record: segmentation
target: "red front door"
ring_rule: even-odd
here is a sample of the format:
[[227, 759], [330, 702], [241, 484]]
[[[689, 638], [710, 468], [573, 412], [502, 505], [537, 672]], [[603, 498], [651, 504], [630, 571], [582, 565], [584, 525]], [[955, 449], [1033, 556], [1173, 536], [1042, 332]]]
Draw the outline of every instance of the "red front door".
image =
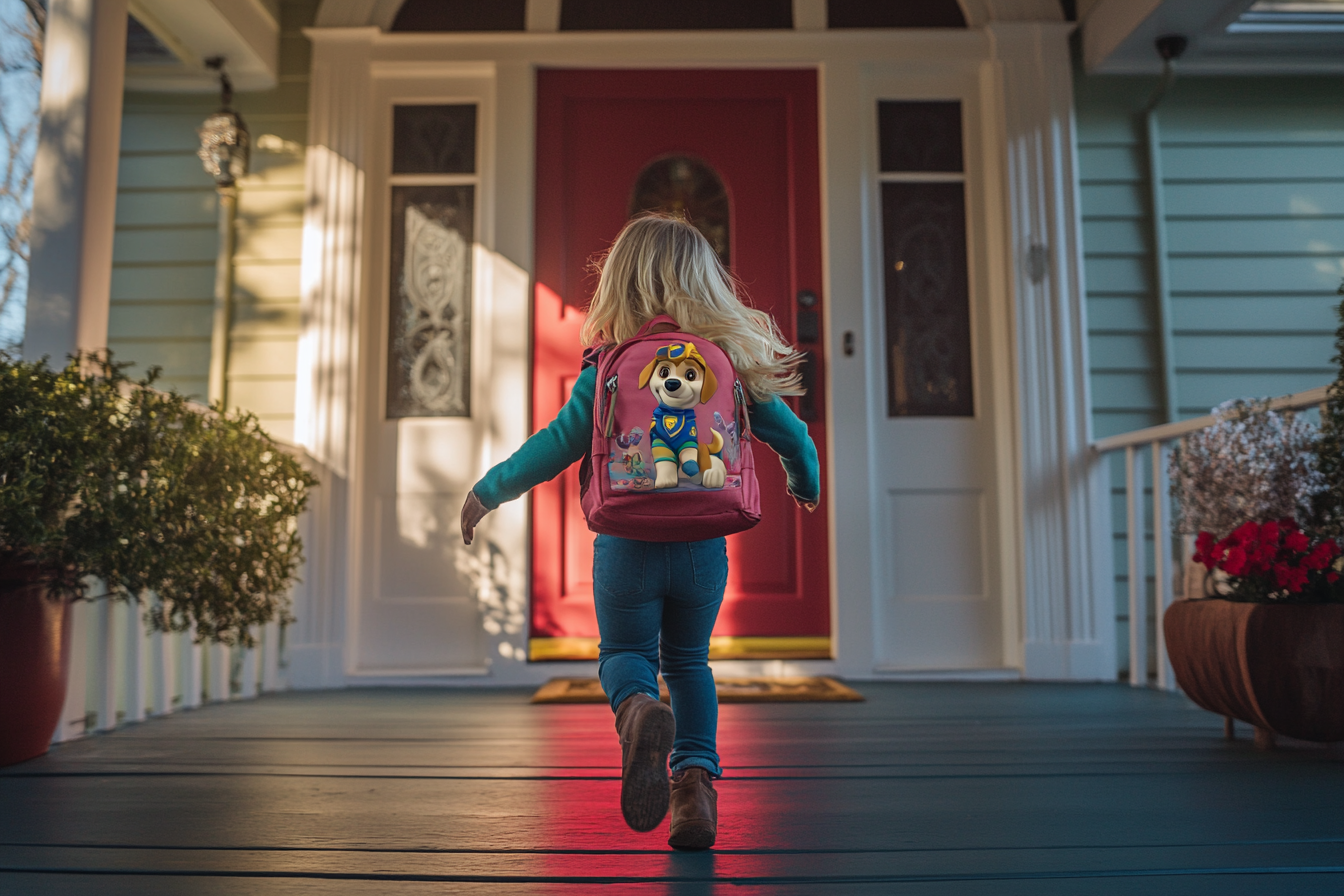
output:
[[[589, 262], [608, 247], [636, 205], [680, 175], [721, 186], [714, 240], [757, 307], [772, 312], [786, 335], [811, 354], [809, 398], [792, 402], [807, 422], [825, 471], [825, 411], [820, 303], [821, 265], [816, 72], [809, 70], [549, 71], [538, 73], [536, 277], [533, 331], [533, 428], [539, 431], [557, 414], [579, 372], [582, 312], [596, 283]], [[782, 469], [768, 448], [757, 445], [757, 467], [762, 497], [762, 522], [752, 530], [729, 538], [730, 579], [710, 650], [713, 657], [830, 657], [826, 488], [823, 474], [822, 506], [811, 515], [798, 509], [786, 493]], [[595, 658], [598, 638], [591, 579], [593, 537], [581, 516], [577, 466], [533, 491], [531, 659]]]

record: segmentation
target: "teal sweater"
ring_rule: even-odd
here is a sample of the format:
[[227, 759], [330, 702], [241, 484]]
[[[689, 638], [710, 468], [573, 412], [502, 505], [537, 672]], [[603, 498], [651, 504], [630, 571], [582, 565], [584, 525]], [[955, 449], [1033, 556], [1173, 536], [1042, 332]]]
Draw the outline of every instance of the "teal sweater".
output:
[[[588, 367], [582, 371], [567, 402], [550, 425], [532, 436], [509, 458], [491, 468], [472, 489], [482, 503], [489, 510], [517, 498], [538, 484], [552, 479], [585, 455], [592, 445], [593, 407], [596, 382], [596, 367]], [[805, 425], [781, 399], [773, 399], [748, 406], [751, 433], [755, 439], [766, 444], [778, 454], [786, 474], [789, 492], [804, 503], [817, 503], [820, 491], [818, 455]]]

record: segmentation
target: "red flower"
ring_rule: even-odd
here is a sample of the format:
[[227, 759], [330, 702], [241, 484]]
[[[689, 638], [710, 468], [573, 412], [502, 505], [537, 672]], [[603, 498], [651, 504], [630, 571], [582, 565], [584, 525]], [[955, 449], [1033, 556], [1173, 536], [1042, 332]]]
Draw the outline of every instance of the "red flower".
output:
[[1240, 526], [1230, 534], [1227, 540], [1236, 543], [1243, 543], [1257, 538], [1259, 534], [1260, 528], [1258, 524], [1253, 521], [1248, 521]]
[[1197, 536], [1195, 544], [1196, 549], [1193, 558], [1195, 562], [1201, 563], [1210, 568], [1214, 567], [1217, 561], [1215, 552], [1216, 548], [1216, 540], [1211, 532], [1201, 531]]
[[1332, 571], [1326, 574], [1326, 578], [1328, 582], [1333, 584], [1334, 582], [1338, 581], [1340, 577], [1338, 573]]
[[1227, 550], [1226, 556], [1221, 565], [1222, 569], [1232, 575], [1239, 575], [1245, 570], [1246, 564], [1246, 553], [1241, 546], [1233, 546]]
[[1297, 552], [1306, 552], [1310, 546], [1310, 539], [1303, 533], [1299, 530], [1290, 533], [1284, 540], [1284, 546], [1290, 550]]

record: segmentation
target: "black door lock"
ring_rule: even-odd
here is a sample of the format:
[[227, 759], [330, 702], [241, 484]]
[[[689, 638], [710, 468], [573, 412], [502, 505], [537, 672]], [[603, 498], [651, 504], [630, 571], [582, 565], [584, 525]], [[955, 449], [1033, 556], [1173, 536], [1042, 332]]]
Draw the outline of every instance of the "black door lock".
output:
[[799, 309], [796, 313], [796, 338], [799, 343], [816, 343], [820, 341], [820, 315], [816, 307], [818, 300], [816, 293], [810, 290], [803, 290], [798, 293], [797, 298]]

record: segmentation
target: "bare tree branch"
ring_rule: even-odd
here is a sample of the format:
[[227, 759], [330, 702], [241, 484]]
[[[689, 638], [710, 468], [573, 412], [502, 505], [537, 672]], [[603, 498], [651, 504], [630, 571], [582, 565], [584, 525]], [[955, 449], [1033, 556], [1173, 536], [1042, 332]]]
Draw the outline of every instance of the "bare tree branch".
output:
[[[0, 320], [13, 302], [21, 301], [20, 291], [25, 288], [30, 252], [29, 239], [32, 227], [31, 194], [37, 126], [37, 95], [40, 85], [43, 38], [47, 14], [44, 0], [24, 0], [26, 15], [21, 26], [10, 25], [0, 39], [0, 77], [7, 102], [0, 112]], [[12, 98], [29, 93], [32, 102], [27, 109]]]

